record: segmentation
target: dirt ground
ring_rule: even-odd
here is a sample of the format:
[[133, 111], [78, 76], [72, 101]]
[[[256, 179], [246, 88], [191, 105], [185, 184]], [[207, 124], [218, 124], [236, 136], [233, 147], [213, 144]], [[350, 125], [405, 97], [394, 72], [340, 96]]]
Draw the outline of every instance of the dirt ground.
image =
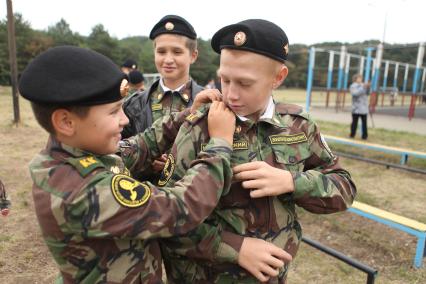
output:
[[[32, 116], [29, 104], [21, 99], [21, 109], [22, 123], [18, 128], [13, 125], [12, 103], [9, 95], [5, 95], [5, 89], [0, 88], [0, 176], [12, 200], [12, 210], [8, 217], [0, 217], [0, 283], [52, 283], [58, 271], [41, 237], [34, 211], [31, 193], [31, 183], [27, 166], [33, 155], [44, 147], [47, 137], [44, 131], [37, 126]], [[348, 212], [324, 216], [315, 215], [299, 210], [305, 236], [325, 244], [379, 270], [376, 283], [426, 283], [426, 261], [423, 262], [424, 269], [413, 269], [412, 265], [416, 244], [416, 238], [412, 236]], [[358, 200], [426, 223], [426, 179], [424, 175], [409, 173], [342, 158], [342, 163], [351, 172], [358, 188]], [[289, 283], [366, 283], [366, 275], [327, 255], [302, 243], [297, 257], [291, 266]]]

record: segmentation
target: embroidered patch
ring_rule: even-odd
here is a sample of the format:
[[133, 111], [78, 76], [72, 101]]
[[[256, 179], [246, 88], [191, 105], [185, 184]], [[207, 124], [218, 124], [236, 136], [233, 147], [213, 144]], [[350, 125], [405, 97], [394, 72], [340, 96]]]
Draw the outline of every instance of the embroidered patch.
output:
[[140, 182], [128, 176], [120, 174], [118, 174], [113, 177], [111, 184], [111, 187], [114, 198], [116, 199], [118, 203], [125, 207], [134, 208], [139, 207], [146, 203], [149, 199], [151, 195], [151, 189], [147, 185]]
[[198, 115], [196, 113], [192, 113], [190, 114], [185, 118], [188, 122], [192, 122], [194, 119], [198, 118]]
[[163, 170], [160, 178], [158, 182], [159, 187], [160, 186], [164, 186], [170, 179], [175, 169], [175, 160], [172, 154], [169, 154]]
[[244, 140], [239, 140], [241, 141], [234, 141], [233, 144], [233, 150], [243, 150], [248, 149], [248, 141]]
[[151, 107], [153, 111], [162, 110], [163, 109], [162, 104], [152, 104]]
[[270, 143], [274, 145], [281, 144], [292, 144], [299, 143], [307, 141], [307, 137], [306, 137], [305, 133], [301, 132], [303, 133], [291, 134], [287, 134], [273, 135], [269, 136], [270, 142]]
[[98, 161], [92, 156], [88, 156], [90, 157], [86, 157], [79, 160], [79, 163], [85, 168], [86, 168], [94, 164], [98, 163]]

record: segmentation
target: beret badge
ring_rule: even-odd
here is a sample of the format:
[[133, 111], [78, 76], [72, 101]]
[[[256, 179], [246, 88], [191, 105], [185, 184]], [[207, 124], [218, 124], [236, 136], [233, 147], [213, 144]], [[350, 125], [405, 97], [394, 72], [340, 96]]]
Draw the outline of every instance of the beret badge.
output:
[[240, 31], [236, 33], [234, 37], [234, 44], [237, 46], [241, 46], [246, 42], [247, 38], [246, 34], [244, 32]]
[[284, 54], [287, 55], [288, 55], [289, 51], [289, 48], [287, 43], [283, 48], [284, 50]]
[[169, 31], [173, 30], [174, 28], [174, 24], [171, 22], [167, 22], [165, 25], [165, 29]]

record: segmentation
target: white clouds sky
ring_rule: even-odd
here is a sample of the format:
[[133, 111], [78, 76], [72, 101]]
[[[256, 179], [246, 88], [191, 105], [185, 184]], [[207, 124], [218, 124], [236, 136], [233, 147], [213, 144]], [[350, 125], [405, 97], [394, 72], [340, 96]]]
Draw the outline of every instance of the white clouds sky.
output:
[[[29, 21], [34, 29], [46, 29], [63, 18], [69, 23], [72, 30], [84, 35], [88, 35], [94, 25], [102, 23], [112, 36], [119, 38], [138, 35], [148, 35], [154, 24], [163, 16], [169, 14], [176, 14], [184, 17], [193, 25], [199, 35], [204, 39], [211, 38], [215, 31], [226, 25], [250, 18], [260, 18], [269, 20], [281, 26], [286, 32], [291, 43], [300, 43], [311, 44], [327, 41], [354, 42], [375, 39], [381, 40], [383, 36], [385, 19], [386, 23], [385, 41], [391, 43], [411, 43], [426, 41], [425, 20], [426, 0], [358, 0], [354, 1], [340, 0], [327, 0], [319, 1], [297, 0], [290, 1], [280, 0], [215, 0], [209, 1], [197, 0], [123, 0], [119, 1], [79, 0], [68, 1], [58, 0], [13, 0], [14, 13], [22, 13], [25, 20]], [[6, 0], [0, 0], [0, 19], [6, 19]]]

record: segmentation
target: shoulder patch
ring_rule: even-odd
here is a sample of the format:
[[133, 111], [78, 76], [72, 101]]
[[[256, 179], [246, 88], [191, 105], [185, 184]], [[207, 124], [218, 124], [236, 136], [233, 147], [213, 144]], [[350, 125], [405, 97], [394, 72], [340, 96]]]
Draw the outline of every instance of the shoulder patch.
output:
[[112, 193], [114, 197], [118, 203], [125, 207], [134, 208], [140, 207], [146, 203], [149, 199], [151, 195], [151, 190], [149, 186], [134, 179], [126, 175], [121, 174], [113, 175], [111, 186]]
[[303, 108], [297, 105], [291, 104], [277, 103], [276, 106], [276, 110], [279, 114], [284, 115], [288, 115], [286, 114], [299, 116], [309, 120], [310, 119], [310, 115], [306, 112], [303, 109]]
[[195, 124], [202, 118], [208, 114], [208, 112], [210, 104], [206, 105], [204, 105], [198, 109], [197, 110], [196, 112], [192, 113], [191, 113], [184, 119], [192, 125]]
[[99, 160], [93, 156], [84, 156], [86, 157], [74, 158], [67, 158], [66, 161], [74, 167], [80, 174], [83, 177], [87, 176], [90, 173], [97, 168], [105, 168], [104, 164]]
[[160, 177], [158, 183], [159, 186], [164, 186], [170, 179], [175, 169], [175, 159], [173, 155], [171, 154], [169, 154], [166, 162]]

